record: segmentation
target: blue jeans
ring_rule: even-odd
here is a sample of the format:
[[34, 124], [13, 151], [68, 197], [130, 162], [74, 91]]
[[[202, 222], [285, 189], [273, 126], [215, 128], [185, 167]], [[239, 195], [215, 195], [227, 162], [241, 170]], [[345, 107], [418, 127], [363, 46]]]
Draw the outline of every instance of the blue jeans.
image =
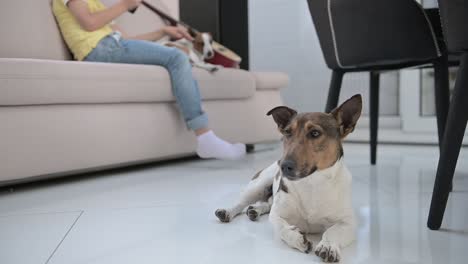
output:
[[85, 61], [98, 62], [121, 63], [158, 65], [167, 69], [170, 75], [172, 86], [172, 91], [182, 114], [188, 127], [193, 130], [208, 127], [208, 119], [201, 107], [201, 102], [198, 84], [194, 79], [192, 73], [192, 67], [186, 55], [181, 51], [175, 48], [163, 46], [149, 41], [121, 39], [119, 33], [114, 32], [100, 41], [97, 46], [85, 59]]

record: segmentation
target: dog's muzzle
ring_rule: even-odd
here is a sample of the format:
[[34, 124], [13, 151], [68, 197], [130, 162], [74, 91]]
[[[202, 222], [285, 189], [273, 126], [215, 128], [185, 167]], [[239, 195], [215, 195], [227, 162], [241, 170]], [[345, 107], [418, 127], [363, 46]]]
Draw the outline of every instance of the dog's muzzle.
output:
[[290, 180], [297, 180], [301, 178], [302, 177], [297, 176], [296, 173], [296, 163], [292, 160], [283, 160], [280, 165], [281, 171], [283, 176]]
[[286, 176], [287, 175], [291, 175], [291, 176], [295, 174], [295, 170], [296, 166], [295, 162], [290, 160], [285, 160], [281, 162], [281, 168], [282, 174]]
[[283, 176], [290, 180], [298, 180], [303, 178], [314, 173], [316, 170], [316, 166], [312, 167], [309, 171], [305, 172], [302, 171], [298, 173], [297, 168], [296, 162], [292, 160], [283, 160], [280, 164], [281, 171]]

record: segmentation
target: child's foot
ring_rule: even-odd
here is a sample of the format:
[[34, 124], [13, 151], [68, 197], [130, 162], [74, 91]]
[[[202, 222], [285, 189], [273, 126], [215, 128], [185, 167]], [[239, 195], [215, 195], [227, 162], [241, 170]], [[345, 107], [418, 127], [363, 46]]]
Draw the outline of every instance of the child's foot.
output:
[[198, 144], [196, 152], [202, 158], [211, 158], [229, 160], [236, 160], [242, 158], [246, 153], [246, 148], [245, 144], [238, 143], [236, 144], [231, 144], [217, 137], [211, 130], [197, 137]]

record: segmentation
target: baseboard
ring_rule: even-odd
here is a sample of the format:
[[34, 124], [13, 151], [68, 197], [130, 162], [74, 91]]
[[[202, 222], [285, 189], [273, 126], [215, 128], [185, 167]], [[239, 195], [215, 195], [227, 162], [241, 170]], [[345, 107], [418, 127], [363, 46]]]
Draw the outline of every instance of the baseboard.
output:
[[[385, 129], [379, 129], [378, 134], [378, 143], [397, 144], [404, 144], [427, 145], [438, 145], [438, 138], [436, 132], [432, 133], [421, 133], [411, 132], [411, 133], [403, 131], [400, 129]], [[359, 128], [361, 129], [356, 129], [353, 133], [349, 135], [346, 141], [350, 142], [363, 143], [369, 143], [369, 128]], [[468, 146], [468, 137], [465, 137], [463, 141], [463, 146]]]

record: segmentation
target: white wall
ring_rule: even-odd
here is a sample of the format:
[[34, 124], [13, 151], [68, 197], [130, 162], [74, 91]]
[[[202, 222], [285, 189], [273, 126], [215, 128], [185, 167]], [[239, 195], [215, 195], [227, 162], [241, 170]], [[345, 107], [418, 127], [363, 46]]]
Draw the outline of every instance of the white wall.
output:
[[330, 75], [330, 71], [326, 67], [307, 7], [306, 1], [270, 0], [255, 0], [249, 2], [249, 30], [250, 60], [251, 70], [264, 71], [282, 71], [289, 74], [291, 81], [290, 86], [282, 91], [285, 104], [302, 111], [320, 111], [324, 108]]

